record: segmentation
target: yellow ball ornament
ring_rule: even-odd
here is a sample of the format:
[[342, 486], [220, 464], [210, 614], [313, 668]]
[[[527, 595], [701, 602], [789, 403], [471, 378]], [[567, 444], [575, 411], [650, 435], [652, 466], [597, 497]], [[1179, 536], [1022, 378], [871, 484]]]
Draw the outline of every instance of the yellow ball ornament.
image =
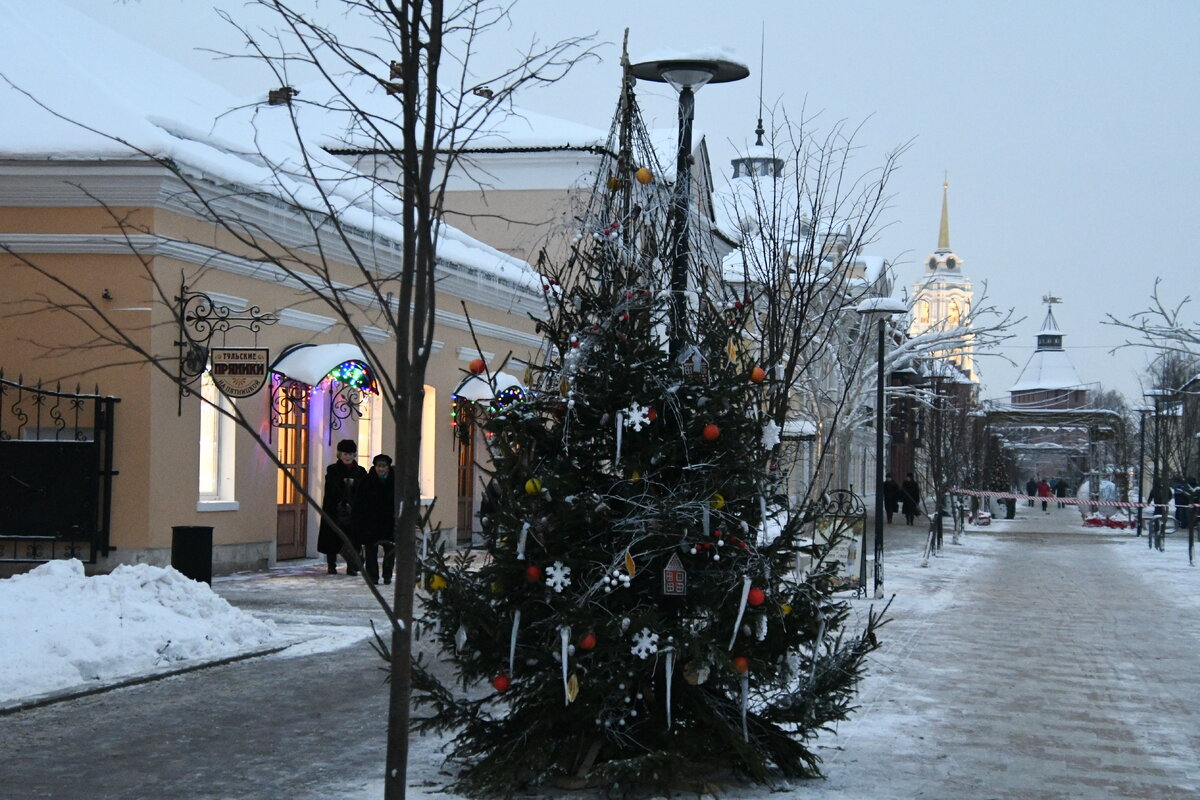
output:
[[789, 615], [792, 611], [792, 606], [787, 603], [780, 605], [780, 609], [781, 613], [785, 616]]
[[429, 590], [436, 591], [443, 589], [448, 585], [446, 579], [440, 575], [434, 573], [430, 578], [428, 582]]
[[653, 174], [651, 170], [646, 167], [641, 167], [636, 171], [635, 176], [638, 182], [644, 185], [648, 184], [653, 181]]
[[716, 510], [721, 510], [725, 505], [725, 498], [719, 493], [714, 493], [710, 499], [710, 506]]
[[525, 485], [525, 491], [530, 495], [537, 495], [541, 492], [542, 486], [540, 480], [536, 478], [530, 478]]

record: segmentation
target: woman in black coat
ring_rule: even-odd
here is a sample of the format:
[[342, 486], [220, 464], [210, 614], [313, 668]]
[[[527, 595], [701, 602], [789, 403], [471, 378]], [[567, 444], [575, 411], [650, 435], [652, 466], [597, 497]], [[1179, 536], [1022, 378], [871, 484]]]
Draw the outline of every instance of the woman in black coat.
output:
[[907, 477], [901, 486], [901, 494], [903, 511], [907, 525], [912, 525], [915, 517], [919, 513], [920, 501], [920, 491], [919, 486], [912, 473], [908, 473]]
[[380, 453], [373, 460], [373, 467], [358, 485], [354, 507], [354, 524], [356, 541], [364, 557], [364, 569], [369, 580], [377, 584], [379, 577], [378, 551], [381, 546], [384, 552], [383, 565], [383, 583], [390, 584], [395, 560], [393, 541], [395, 520], [394, 501], [395, 481], [391, 457]]
[[[353, 502], [356, 484], [366, 477], [366, 470], [356, 463], [357, 445], [352, 439], [340, 440], [337, 446], [337, 459], [326, 468], [321, 509], [334, 519], [353, 542]], [[349, 556], [349, 551], [329, 521], [324, 516], [320, 523], [317, 550], [326, 555], [328, 574], [337, 574], [336, 566], [338, 553], [342, 554], [347, 563], [347, 575], [357, 575], [357, 570]]]

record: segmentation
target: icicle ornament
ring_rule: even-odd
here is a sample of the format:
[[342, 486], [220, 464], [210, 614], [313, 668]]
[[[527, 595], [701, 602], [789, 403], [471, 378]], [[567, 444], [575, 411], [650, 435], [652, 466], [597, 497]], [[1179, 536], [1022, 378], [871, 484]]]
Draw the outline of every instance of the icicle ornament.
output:
[[521, 613], [520, 608], [514, 611], [513, 623], [510, 638], [509, 663], [509, 675], [514, 674], [515, 652], [520, 623]]
[[568, 626], [560, 626], [559, 630], [560, 636], [560, 642], [561, 664], [564, 695], [564, 706], [569, 705], [572, 701], [568, 672], [569, 666], [569, 655], [568, 651], [570, 639], [571, 628]]
[[525, 560], [525, 550], [528, 532], [530, 527], [529, 523], [525, 522], [522, 527], [519, 536], [516, 555], [517, 560]]
[[747, 604], [752, 581], [748, 575], [743, 578], [743, 584], [737, 617], [733, 628], [733, 632], [728, 646], [728, 650], [732, 651], [738, 635]]
[[674, 648], [667, 648], [665, 651], [665, 695], [667, 729], [672, 728], [672, 692], [674, 665]]
[[747, 717], [748, 713], [749, 674], [744, 672], [740, 677], [741, 688], [740, 707], [743, 737], [745, 743], [749, 742]]

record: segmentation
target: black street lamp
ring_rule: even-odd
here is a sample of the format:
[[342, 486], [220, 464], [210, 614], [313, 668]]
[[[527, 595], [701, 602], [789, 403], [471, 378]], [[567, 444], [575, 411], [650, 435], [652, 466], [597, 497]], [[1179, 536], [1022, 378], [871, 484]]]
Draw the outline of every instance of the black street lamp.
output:
[[675, 195], [671, 213], [671, 226], [674, 237], [671, 272], [670, 351], [672, 356], [678, 356], [685, 342], [686, 294], [688, 288], [689, 234], [691, 195], [691, 158], [695, 92], [706, 84], [736, 81], [749, 76], [749, 68], [735, 62], [719, 59], [695, 58], [673, 58], [643, 62], [630, 66], [630, 71], [637, 79], [669, 83], [679, 94], [679, 140], [677, 153]]
[[[908, 309], [904, 302], [891, 298], [869, 298], [859, 303], [855, 310], [869, 321], [877, 321], [877, 372], [875, 413], [876, 457], [874, 521], [874, 597], [882, 600], [884, 587], [883, 559], [884, 547], [884, 502], [883, 493], [884, 469], [884, 385], [885, 325], [892, 315], [906, 313]], [[865, 561], [865, 533], [864, 529], [864, 556]]]
[[1143, 531], [1143, 515], [1144, 511], [1143, 504], [1144, 472], [1145, 428], [1146, 415], [1152, 412], [1153, 408], [1149, 406], [1140, 406], [1135, 409], [1139, 415], [1139, 451], [1138, 474], [1137, 536], [1141, 536]]
[[[1144, 397], [1151, 399], [1153, 403], [1154, 425], [1154, 444], [1152, 456], [1153, 460], [1152, 471], [1152, 491], [1156, 504], [1155, 513], [1158, 514], [1158, 509], [1166, 505], [1162, 496], [1163, 489], [1160, 485], [1161, 433], [1161, 416], [1160, 399], [1171, 394], [1169, 390], [1163, 389], [1152, 389], [1144, 392]], [[1162, 543], [1164, 520], [1160, 519], [1159, 524], [1156, 528], [1154, 535], [1148, 536], [1148, 549], [1154, 549], [1156, 541]]]

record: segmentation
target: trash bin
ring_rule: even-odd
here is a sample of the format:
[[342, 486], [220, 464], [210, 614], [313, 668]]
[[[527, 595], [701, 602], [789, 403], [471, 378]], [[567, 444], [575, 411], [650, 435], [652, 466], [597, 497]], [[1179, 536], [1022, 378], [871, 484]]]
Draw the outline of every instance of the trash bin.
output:
[[209, 526], [172, 526], [171, 566], [188, 578], [212, 585], [212, 540], [213, 528]]

